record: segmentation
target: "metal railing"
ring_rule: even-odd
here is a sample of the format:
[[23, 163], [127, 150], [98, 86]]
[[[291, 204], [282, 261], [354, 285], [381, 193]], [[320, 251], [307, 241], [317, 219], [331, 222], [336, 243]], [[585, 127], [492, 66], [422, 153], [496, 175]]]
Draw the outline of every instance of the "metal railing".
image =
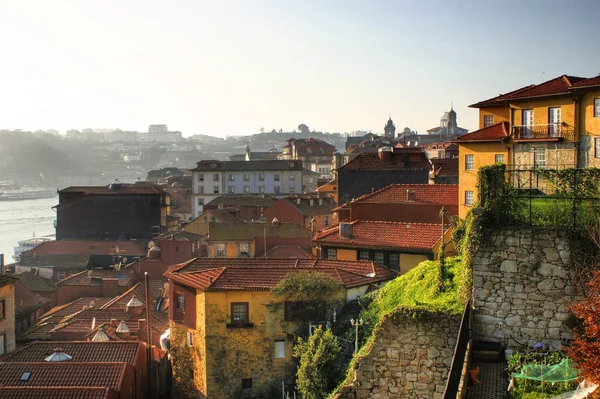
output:
[[512, 127], [512, 133], [515, 140], [532, 139], [542, 139], [561, 138], [572, 141], [575, 141], [575, 128], [564, 123], [552, 123], [554, 124], [536, 125], [518, 125]]
[[460, 385], [466, 353], [470, 337], [471, 302], [471, 299], [466, 303], [462, 318], [461, 323], [455, 348], [451, 367], [448, 374], [446, 386], [443, 398], [446, 399], [456, 399]]

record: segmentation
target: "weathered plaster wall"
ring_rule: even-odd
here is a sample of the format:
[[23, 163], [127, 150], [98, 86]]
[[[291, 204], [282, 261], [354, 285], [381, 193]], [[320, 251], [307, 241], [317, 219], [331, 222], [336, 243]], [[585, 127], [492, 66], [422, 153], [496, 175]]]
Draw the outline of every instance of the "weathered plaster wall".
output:
[[388, 399], [395, 398], [442, 398], [446, 383], [447, 375], [451, 364], [461, 319], [460, 315], [453, 316], [440, 313], [425, 313], [415, 317], [397, 312], [384, 320], [368, 354], [359, 359], [354, 381], [341, 389], [335, 399], [366, 398]]
[[473, 256], [474, 322], [474, 339], [499, 341], [510, 347], [520, 347], [542, 342], [554, 351], [561, 347], [561, 340], [571, 338], [571, 333], [565, 322], [569, 316], [564, 307], [577, 298], [573, 280], [572, 252], [573, 244], [564, 231], [524, 229], [505, 229], [486, 232], [488, 236], [482, 246]]

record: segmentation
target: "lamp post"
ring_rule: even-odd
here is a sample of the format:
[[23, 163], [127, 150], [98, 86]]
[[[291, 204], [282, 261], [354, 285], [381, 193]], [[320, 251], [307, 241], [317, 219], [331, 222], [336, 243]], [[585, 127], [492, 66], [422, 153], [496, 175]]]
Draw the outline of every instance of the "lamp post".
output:
[[355, 355], [358, 351], [358, 331], [359, 327], [363, 325], [364, 323], [362, 319], [357, 320], [353, 319], [351, 319], [351, 325], [355, 327], [356, 328], [355, 339]]

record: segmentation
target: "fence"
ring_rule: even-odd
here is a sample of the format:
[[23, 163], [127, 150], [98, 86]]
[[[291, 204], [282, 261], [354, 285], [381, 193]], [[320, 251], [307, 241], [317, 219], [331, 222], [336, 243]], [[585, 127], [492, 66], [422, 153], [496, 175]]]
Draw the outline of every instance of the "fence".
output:
[[598, 222], [600, 214], [600, 169], [592, 168], [585, 169], [569, 168], [560, 170], [548, 169], [506, 170], [506, 181], [513, 190], [504, 190], [488, 189], [488, 193], [480, 193], [485, 199], [501, 201], [500, 206], [511, 207], [506, 210], [506, 218], [502, 222], [506, 224], [531, 226], [536, 227], [578, 228]]
[[448, 374], [446, 386], [444, 393], [444, 399], [457, 399], [458, 391], [460, 385], [467, 347], [470, 339], [471, 300], [469, 300], [465, 306], [457, 341], [452, 361], [452, 365]]

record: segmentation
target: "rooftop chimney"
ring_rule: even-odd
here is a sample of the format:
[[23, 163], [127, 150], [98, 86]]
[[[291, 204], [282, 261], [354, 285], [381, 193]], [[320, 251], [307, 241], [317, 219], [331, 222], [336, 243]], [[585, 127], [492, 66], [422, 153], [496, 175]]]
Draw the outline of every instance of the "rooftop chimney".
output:
[[310, 200], [310, 205], [311, 207], [314, 206], [314, 200], [312, 197]]
[[382, 161], [387, 162], [391, 162], [392, 158], [392, 148], [390, 147], [382, 147], [378, 149], [378, 156]]
[[141, 331], [146, 331], [147, 327], [147, 323], [146, 319], [138, 319], [138, 330]]
[[351, 238], [352, 234], [352, 226], [354, 226], [350, 223], [341, 222], [339, 225], [339, 236], [342, 238]]
[[416, 193], [414, 191], [408, 190], [407, 191], [407, 202], [412, 202], [416, 201]]
[[297, 205], [300, 205], [301, 203], [301, 198], [299, 197], [297, 197], [296, 200]]
[[133, 317], [137, 317], [141, 315], [143, 312], [143, 303], [134, 295], [130, 301], [126, 304], [126, 308], [125, 310], [126, 314]]
[[130, 330], [126, 323], [123, 321], [121, 321], [116, 330], [116, 334], [122, 339], [125, 339], [129, 338], [130, 334]]
[[323, 199], [321, 198], [319, 198], [319, 205], [323, 205]]

